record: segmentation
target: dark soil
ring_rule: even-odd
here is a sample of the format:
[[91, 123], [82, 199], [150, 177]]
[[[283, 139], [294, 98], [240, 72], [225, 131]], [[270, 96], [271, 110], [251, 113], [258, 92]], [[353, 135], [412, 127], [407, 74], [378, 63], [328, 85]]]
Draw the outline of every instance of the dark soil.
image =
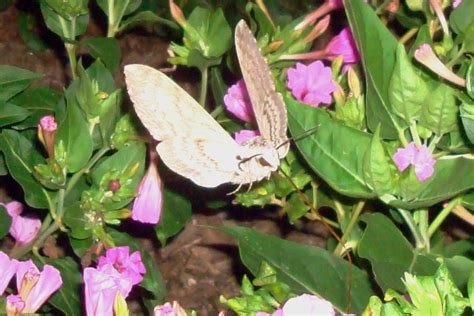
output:
[[[240, 261], [237, 247], [233, 239], [222, 233], [202, 227], [206, 225], [242, 225], [300, 242], [323, 246], [325, 238], [319, 237], [327, 235], [326, 230], [316, 223], [309, 223], [301, 230], [311, 233], [305, 233], [289, 230], [286, 218], [278, 218], [276, 210], [272, 212], [265, 212], [261, 209], [247, 210], [236, 208], [226, 211], [207, 210], [202, 207], [194, 207], [192, 221], [165, 248], [160, 248], [154, 237], [141, 239], [142, 246], [152, 254], [159, 266], [167, 287], [167, 301], [177, 300], [184, 308], [196, 310], [199, 315], [216, 315], [226, 307], [219, 303], [219, 296], [231, 297], [239, 294], [239, 284], [243, 275], [247, 272]], [[13, 65], [44, 74], [44, 78], [35, 84], [44, 85], [60, 90], [70, 81], [70, 74], [61, 41], [53, 34], [46, 35], [54, 48], [33, 52], [25, 45], [18, 32], [17, 23], [19, 16], [19, 4], [15, 4], [0, 13], [0, 64]], [[135, 32], [126, 34], [119, 39], [122, 50], [122, 65], [133, 63], [146, 64], [156, 68], [171, 67], [166, 63], [168, 42], [152, 34]], [[192, 94], [196, 89], [199, 77], [193, 72], [186, 69], [178, 69], [179, 77], [188, 79], [179, 83]], [[56, 249], [56, 241], [50, 238], [44, 251], [48, 256], [55, 257], [62, 254], [63, 249]], [[104, 36], [103, 30], [92, 20], [85, 36]], [[5, 177], [0, 181], [1, 190], [15, 185], [12, 179]], [[123, 87], [123, 74], [119, 70], [116, 75], [117, 83]], [[185, 182], [192, 194], [195, 189], [189, 182]], [[0, 200], [4, 201], [9, 199], [2, 191]], [[45, 34], [40, 27], [39, 32]], [[195, 79], [192, 83], [189, 78]]]

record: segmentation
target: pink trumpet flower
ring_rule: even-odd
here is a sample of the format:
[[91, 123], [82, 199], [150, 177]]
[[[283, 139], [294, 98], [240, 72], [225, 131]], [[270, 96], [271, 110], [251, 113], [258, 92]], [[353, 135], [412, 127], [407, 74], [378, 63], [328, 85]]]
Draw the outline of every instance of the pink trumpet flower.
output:
[[24, 207], [22, 203], [16, 201], [12, 201], [6, 204], [0, 203], [2, 205], [6, 208], [8, 213], [12, 219], [12, 223], [9, 232], [12, 237], [16, 240], [17, 244], [21, 245], [29, 243], [35, 239], [40, 229], [41, 225], [41, 220], [35, 216], [26, 216], [22, 215]]
[[235, 141], [239, 144], [243, 144], [244, 143], [248, 140], [255, 137], [260, 135], [260, 132], [257, 130], [247, 130], [243, 129], [235, 133], [234, 137]]
[[413, 165], [416, 177], [421, 182], [425, 181], [427, 178], [431, 177], [434, 171], [434, 166], [436, 162], [431, 153], [426, 145], [421, 145], [418, 148], [414, 142], [410, 142], [405, 148], [399, 148], [394, 155], [393, 159], [397, 167], [401, 171], [403, 171], [411, 165]]
[[239, 119], [245, 122], [251, 123], [255, 123], [255, 118], [249, 95], [243, 78], [236, 83], [229, 88], [224, 98], [224, 104], [227, 110]]
[[105, 256], [99, 257], [97, 268], [100, 269], [108, 264], [114, 266], [116, 270], [124, 276], [130, 279], [133, 286], [139, 283], [143, 280], [142, 275], [147, 271], [142, 261], [140, 252], [136, 251], [130, 254], [128, 246], [121, 246], [108, 249]]
[[19, 262], [18, 261], [14, 259], [10, 259], [9, 256], [4, 253], [5, 252], [0, 251], [0, 295], [2, 295], [10, 282], [10, 281], [15, 274], [17, 270]]

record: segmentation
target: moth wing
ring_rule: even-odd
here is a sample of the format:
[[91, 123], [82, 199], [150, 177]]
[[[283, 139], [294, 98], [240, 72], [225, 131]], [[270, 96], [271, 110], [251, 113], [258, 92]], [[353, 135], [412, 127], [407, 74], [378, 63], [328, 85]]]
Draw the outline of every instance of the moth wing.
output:
[[214, 138], [225, 139], [229, 142], [235, 142], [228, 133], [183, 89], [167, 76], [161, 72], [149, 66], [137, 64], [131, 64], [125, 66], [124, 70], [127, 89], [137, 114], [144, 125], [155, 139], [159, 141], [163, 141], [180, 135], [204, 134]]
[[278, 150], [279, 157], [282, 158], [287, 154], [289, 147], [287, 135], [287, 111], [281, 94], [276, 92], [270, 69], [264, 58], [254, 37], [245, 21], [241, 20], [237, 25], [235, 33], [235, 44], [241, 70], [252, 104], [254, 112], [261, 135], [272, 142], [273, 146]]
[[157, 146], [157, 151], [164, 163], [173, 171], [204, 187], [214, 187], [227, 182], [232, 182], [239, 171], [238, 158], [242, 149], [218, 123], [186, 92], [164, 74], [148, 66], [135, 64], [125, 66], [125, 75], [128, 91], [138, 116], [153, 137], [160, 142]]
[[157, 152], [166, 165], [173, 171], [190, 179], [195, 183], [204, 187], [215, 187], [221, 184], [229, 182], [235, 182], [237, 176], [240, 170], [238, 158], [240, 154], [241, 148], [236, 142], [230, 143], [222, 139], [196, 138], [191, 139], [187, 137], [178, 136], [170, 140], [164, 141], [157, 145]]

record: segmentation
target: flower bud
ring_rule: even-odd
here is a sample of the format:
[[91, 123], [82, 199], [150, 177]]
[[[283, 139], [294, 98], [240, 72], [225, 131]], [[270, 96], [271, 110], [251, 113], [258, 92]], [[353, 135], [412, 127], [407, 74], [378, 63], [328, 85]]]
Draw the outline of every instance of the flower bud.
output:
[[348, 83], [350, 90], [352, 93], [354, 97], [358, 98], [361, 94], [361, 88], [360, 81], [356, 73], [353, 68], [354, 67], [349, 67], [347, 77], [348, 75]]
[[175, 4], [173, 0], [169, 0], [169, 4], [171, 15], [173, 18], [179, 25], [183, 27], [187, 24], [187, 20], [186, 20], [182, 11], [179, 7], [179, 6]]
[[49, 157], [54, 157], [54, 147], [55, 133], [57, 129], [57, 124], [53, 115], [49, 115], [41, 118], [38, 127], [38, 138], [45, 148], [47, 152]]

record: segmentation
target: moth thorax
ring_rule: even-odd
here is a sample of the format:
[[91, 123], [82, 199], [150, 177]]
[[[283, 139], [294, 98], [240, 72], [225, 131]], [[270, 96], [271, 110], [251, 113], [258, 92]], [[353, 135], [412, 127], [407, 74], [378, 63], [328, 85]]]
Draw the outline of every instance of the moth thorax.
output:
[[260, 136], [258, 136], [249, 140], [242, 145], [246, 148], [246, 157], [242, 157], [242, 165], [246, 165], [248, 168], [253, 169], [252, 172], [256, 172], [255, 170], [261, 169], [259, 173], [263, 173], [267, 174], [278, 169], [280, 162], [279, 156], [277, 150], [273, 146], [271, 142]]

